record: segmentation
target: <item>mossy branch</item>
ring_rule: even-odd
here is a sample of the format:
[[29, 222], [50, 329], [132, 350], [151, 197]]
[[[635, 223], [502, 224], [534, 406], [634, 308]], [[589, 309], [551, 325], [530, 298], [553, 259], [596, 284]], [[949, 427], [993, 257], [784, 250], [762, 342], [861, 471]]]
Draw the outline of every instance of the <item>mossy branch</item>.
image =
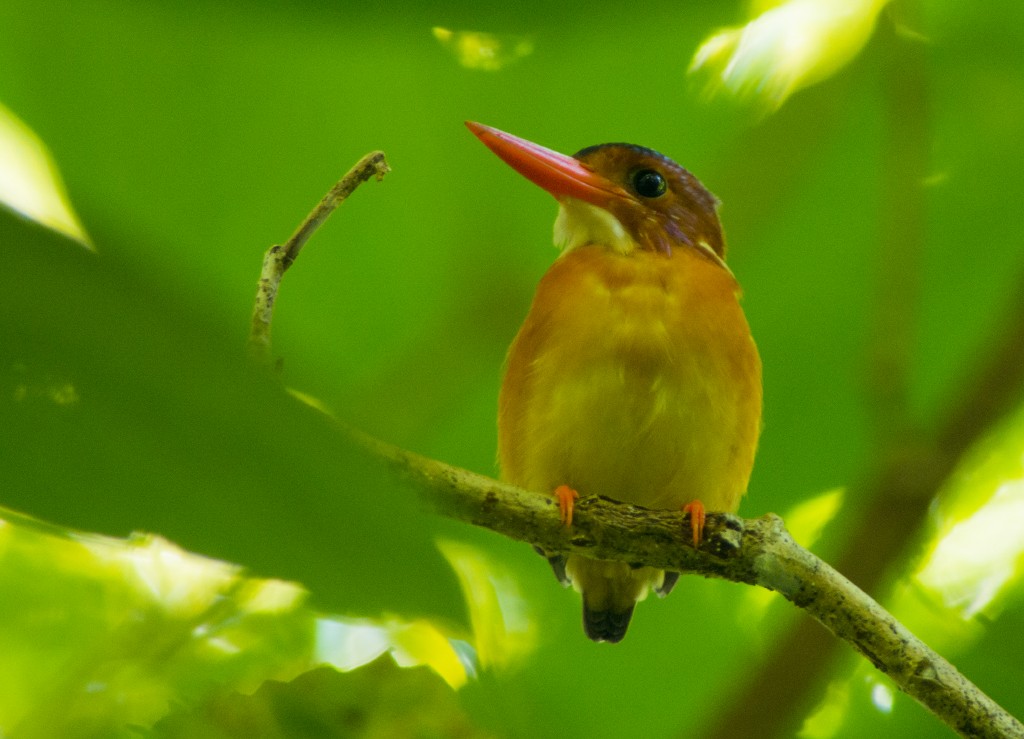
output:
[[[849, 644], [905, 691], [963, 736], [1024, 739], [1024, 726], [999, 706], [873, 600], [833, 568], [792, 540], [780, 517], [770, 514], [758, 519], [743, 519], [730, 514], [710, 513], [707, 518], [704, 541], [698, 550], [691, 545], [689, 528], [679, 512], [645, 509], [594, 496], [581, 499], [576, 505], [572, 528], [562, 526], [554, 497], [524, 490], [399, 448], [338, 423], [344, 437], [408, 483], [441, 514], [532, 545], [549, 554], [566, 553], [730, 580], [775, 590]], [[347, 195], [372, 176], [382, 177], [389, 169], [381, 151], [365, 156], [329, 193], [284, 247], [274, 246], [266, 254], [257, 294], [250, 344], [256, 357], [265, 360], [270, 357], [270, 326], [277, 289], [284, 271], [291, 265], [305, 241]]]
[[392, 468], [442, 514], [536, 546], [548, 554], [563, 553], [643, 565], [763, 587], [778, 592], [860, 653], [901, 688], [964, 737], [1024, 737], [1024, 726], [913, 634], [879, 604], [825, 562], [795, 542], [779, 517], [773, 514], [746, 520], [730, 514], [709, 513], [700, 550], [693, 549], [689, 528], [680, 512], [640, 508], [594, 496], [577, 501], [571, 529], [562, 525], [554, 497], [533, 493], [396, 447], [352, 429], [344, 429], [350, 439]]

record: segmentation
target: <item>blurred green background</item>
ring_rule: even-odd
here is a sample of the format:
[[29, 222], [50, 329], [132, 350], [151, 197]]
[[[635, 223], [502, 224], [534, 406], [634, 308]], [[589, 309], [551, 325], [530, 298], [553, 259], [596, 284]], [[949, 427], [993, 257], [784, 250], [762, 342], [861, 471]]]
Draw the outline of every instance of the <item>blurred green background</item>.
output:
[[[780, 600], [730, 583], [684, 578], [669, 600], [642, 604], [623, 645], [593, 645], [580, 633], [578, 596], [560, 589], [530, 547], [423, 514], [414, 497], [346, 449], [324, 417], [287, 396], [244, 356], [259, 261], [268, 245], [283, 241], [330, 186], [366, 151], [383, 149], [394, 171], [380, 183], [366, 183], [313, 239], [283, 283], [273, 326], [284, 383], [319, 399], [344, 419], [395, 444], [486, 474], [496, 474], [494, 417], [503, 355], [555, 250], [550, 246], [554, 202], [496, 160], [462, 126], [470, 118], [568, 153], [595, 143], [626, 140], [661, 150], [691, 170], [717, 195], [746, 311], [764, 360], [765, 426], [744, 516], [792, 512], [797, 505], [842, 487], [841, 507], [804, 514], [822, 557], [838, 559], [861, 512], [868, 480], [905, 429], [932, 428], [990, 348], [1005, 305], [1021, 299], [1020, 201], [1024, 195], [1024, 5], [1008, 0], [982, 5], [910, 4], [896, 20], [883, 10], [876, 34], [849, 64], [773, 111], [707, 96], [686, 70], [701, 41], [720, 27], [745, 22], [745, 8], [735, 3], [442, 4], [75, 2], [51, 4], [8, 0], [0, 5], [0, 101], [46, 142], [96, 252], [0, 208], [0, 505], [70, 529], [123, 537], [136, 530], [157, 533], [194, 552], [240, 564], [255, 576], [295, 580], [310, 590], [309, 612], [430, 619], [451, 635], [468, 634], [467, 602], [433, 539], [438, 535], [470, 543], [518, 582], [537, 642], [511, 666], [481, 670], [443, 711], [465, 711], [459, 730], [497, 736], [701, 736], [732, 713], [758, 710], [734, 698], [802, 615]], [[1018, 581], [1024, 525], [1020, 488], [997, 487], [1020, 476], [1024, 433], [1008, 403], [1004, 422], [907, 537], [907, 549], [885, 564], [878, 597], [1012, 713], [1024, 715], [1024, 610]], [[0, 733], [45, 735], [38, 714], [61, 694], [86, 695], [92, 663], [133, 651], [104, 640], [138, 615], [138, 604], [113, 595], [116, 572], [69, 576], [67, 559], [47, 547], [70, 532], [14, 520], [0, 529], [0, 640], [18, 647], [18, 660], [4, 660], [2, 683], [21, 687], [0, 701]], [[947, 730], [843, 647], [820, 678], [780, 700], [781, 735], [933, 737]], [[1011, 501], [969, 555], [1009, 540], [1001, 578], [972, 584], [990, 595], [971, 611], [917, 576], [943, 535], [991, 500], [997, 488]], [[218, 695], [296, 673], [297, 636], [268, 645], [254, 626], [248, 648], [272, 655], [246, 675], [208, 666], [168, 678], [155, 705], [188, 713]], [[498, 69], [470, 68], [434, 27], [495, 33]], [[902, 366], [879, 363], [878, 345], [906, 362], [907, 407], [892, 408], [879, 387]], [[182, 655], [169, 647], [131, 668], [151, 676]], [[119, 716], [80, 732], [139, 732]], [[410, 724], [385, 730], [421, 737], [457, 731]], [[37, 544], [14, 547], [12, 530], [38, 531]], [[903, 254], [891, 234], [909, 233], [921, 246]], [[398, 707], [368, 699], [362, 709], [381, 715]], [[71, 386], [73, 402], [55, 402], [53, 389]], [[133, 723], [147, 727], [163, 715], [157, 708]]]

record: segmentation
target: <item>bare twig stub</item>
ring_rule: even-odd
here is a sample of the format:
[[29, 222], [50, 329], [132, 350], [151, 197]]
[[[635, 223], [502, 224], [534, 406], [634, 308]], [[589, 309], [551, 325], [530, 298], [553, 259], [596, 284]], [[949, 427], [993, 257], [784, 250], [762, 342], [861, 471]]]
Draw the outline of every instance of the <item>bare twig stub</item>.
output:
[[300, 225], [290, 239], [283, 245], [273, 245], [264, 256], [255, 302], [249, 339], [249, 350], [253, 357], [264, 363], [270, 361], [270, 334], [274, 304], [281, 279], [284, 273], [294, 262], [306, 242], [334, 211], [359, 185], [373, 177], [380, 181], [390, 169], [383, 152], [375, 151], [366, 155], [340, 180], [331, 189]]
[[[344, 437], [408, 483], [442, 514], [529, 543], [548, 553], [569, 553], [752, 584], [779, 592], [861, 653], [900, 687], [964, 736], [1024, 738], [1024, 727], [916, 637], [872, 599], [826, 563], [794, 542], [777, 516], [747, 520], [728, 514], [708, 514], [704, 542], [698, 551], [692, 547], [689, 529], [678, 512], [638, 508], [598, 497], [588, 497], [577, 502], [572, 528], [562, 526], [554, 497], [528, 491], [406, 451], [338, 423]], [[273, 246], [265, 255], [249, 344], [257, 359], [270, 359], [270, 323], [280, 279], [313, 232], [357, 185], [375, 175], [379, 178], [389, 170], [381, 152], [368, 155], [334, 187], [284, 246]]]

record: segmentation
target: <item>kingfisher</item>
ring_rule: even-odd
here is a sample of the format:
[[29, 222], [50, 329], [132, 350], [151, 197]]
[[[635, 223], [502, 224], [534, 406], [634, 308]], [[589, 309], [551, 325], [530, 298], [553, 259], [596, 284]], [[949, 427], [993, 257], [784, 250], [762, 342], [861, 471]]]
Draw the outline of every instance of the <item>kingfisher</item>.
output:
[[[740, 302], [740, 286], [725, 260], [726, 246], [714, 196], [687, 170], [655, 150], [621, 142], [587, 147], [570, 157], [483, 124], [467, 122], [468, 129], [511, 167], [555, 197], [559, 206], [553, 237], [561, 253], [540, 281], [527, 316], [508, 352], [499, 398], [498, 455], [502, 479], [527, 490], [556, 497], [563, 525], [571, 526], [575, 501], [581, 496], [597, 495], [648, 508], [681, 510], [689, 514], [694, 547], [701, 541], [706, 511], [735, 512], [748, 486], [761, 424], [762, 400], [761, 362]], [[652, 590], [664, 598], [674, 586], [679, 573], [573, 555], [548, 557], [557, 578], [581, 593], [584, 631], [593, 641], [618, 643], [625, 635], [636, 604]]]

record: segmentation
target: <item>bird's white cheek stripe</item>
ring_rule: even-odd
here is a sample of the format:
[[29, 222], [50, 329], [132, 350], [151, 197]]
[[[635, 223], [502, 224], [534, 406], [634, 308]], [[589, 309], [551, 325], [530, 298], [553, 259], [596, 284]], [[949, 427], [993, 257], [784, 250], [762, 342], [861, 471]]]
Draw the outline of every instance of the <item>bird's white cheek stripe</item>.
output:
[[559, 212], [554, 225], [554, 241], [564, 254], [577, 247], [592, 244], [604, 245], [620, 253], [627, 254], [638, 248], [637, 244], [616, 217], [607, 210], [573, 198], [567, 198], [560, 201]]

